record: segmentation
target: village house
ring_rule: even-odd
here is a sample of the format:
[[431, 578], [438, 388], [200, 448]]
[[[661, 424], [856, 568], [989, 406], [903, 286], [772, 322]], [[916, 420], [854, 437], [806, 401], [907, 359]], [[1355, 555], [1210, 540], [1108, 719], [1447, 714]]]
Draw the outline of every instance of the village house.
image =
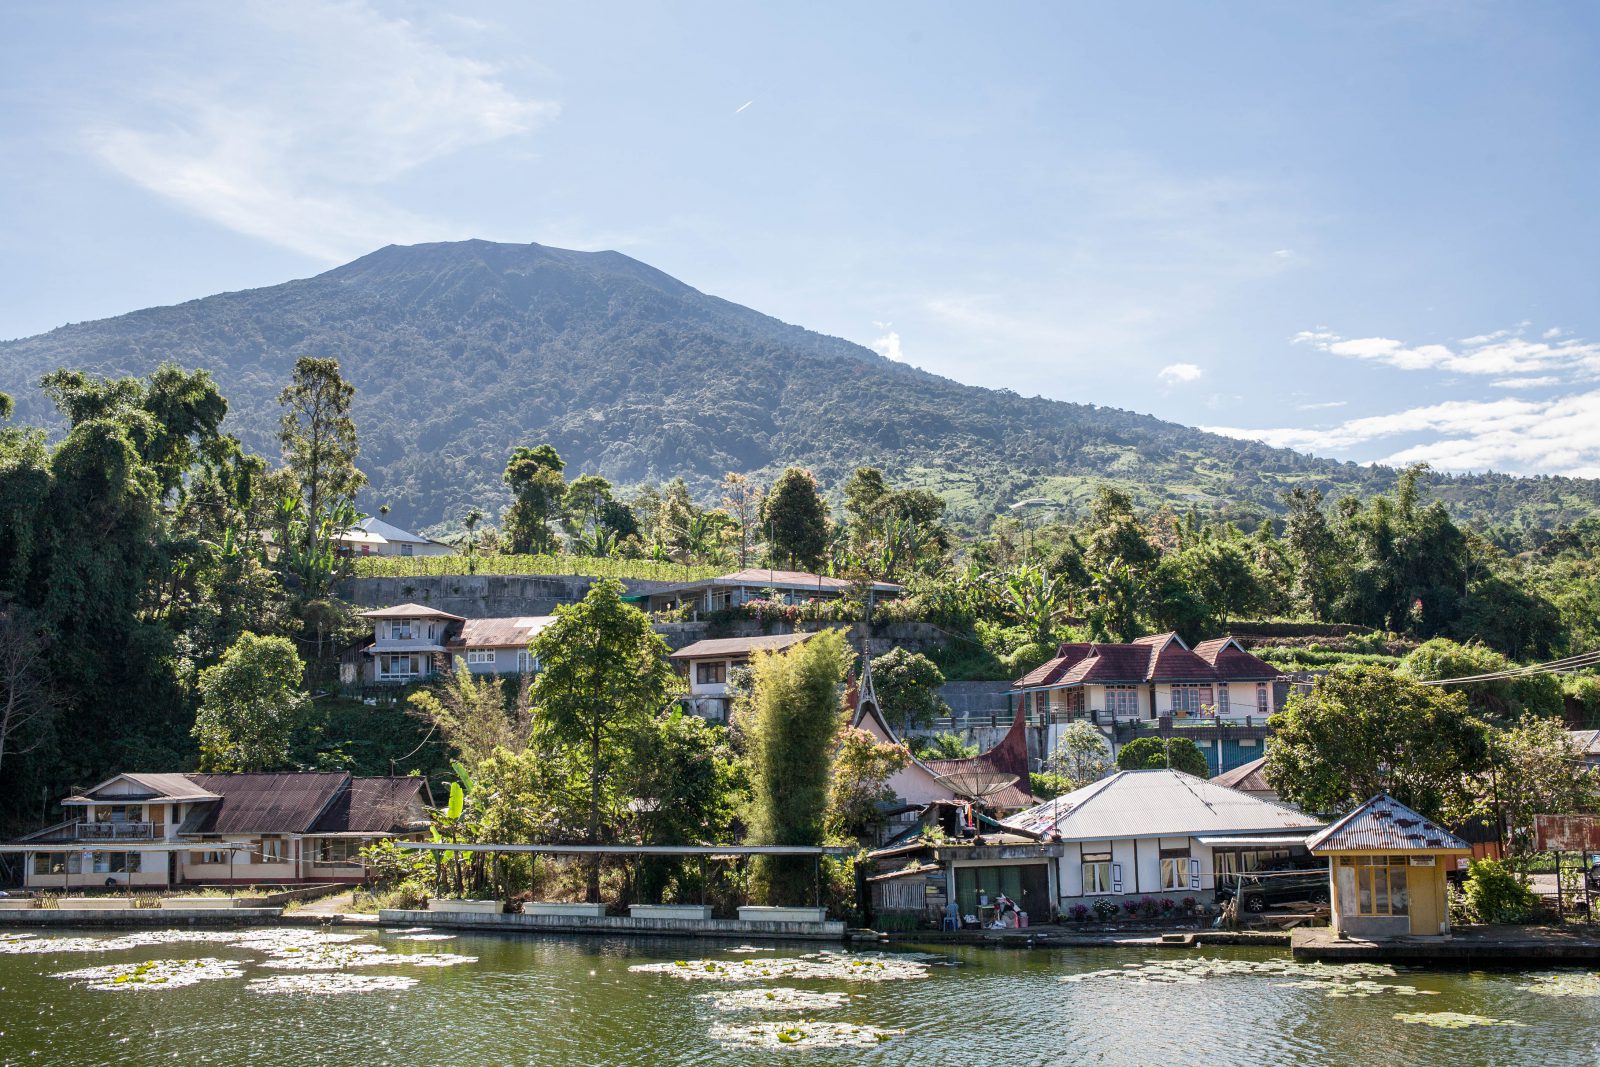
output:
[[687, 681], [688, 691], [681, 701], [687, 710], [712, 722], [726, 723], [730, 707], [728, 684], [730, 671], [747, 664], [756, 651], [776, 652], [795, 646], [814, 636], [812, 632], [709, 639], [695, 642], [672, 653], [669, 658], [674, 670]]
[[365, 876], [359, 850], [383, 838], [418, 838], [426, 831], [431, 800], [425, 780], [418, 777], [356, 778], [344, 772], [247, 773], [235, 774], [126, 772], [59, 802], [69, 818], [6, 846], [24, 855], [24, 885], [30, 889], [98, 888], [111, 886], [160, 888], [188, 884], [279, 884], [361, 881]]
[[1104, 897], [1119, 903], [1126, 897], [1208, 900], [1242, 874], [1291, 863], [1307, 855], [1307, 837], [1323, 824], [1291, 808], [1170, 769], [1122, 771], [1001, 821], [1006, 828], [1061, 845], [1055, 884], [1060, 911]]
[[[645, 603], [650, 612], [664, 612], [688, 606], [695, 617], [757, 601], [776, 600], [785, 604], [802, 604], [810, 601], [840, 599], [852, 588], [852, 583], [842, 579], [811, 573], [760, 568], [747, 568], [735, 572], [707, 579], [675, 585], [649, 593]], [[870, 588], [877, 598], [893, 598], [903, 593], [903, 586], [888, 582], [872, 582]]]
[[1472, 854], [1472, 845], [1385, 794], [1378, 794], [1307, 841], [1313, 855], [1330, 858], [1332, 922], [1336, 934], [1372, 940], [1406, 936], [1441, 936], [1451, 932], [1445, 876], [1456, 860]]
[[344, 556], [414, 557], [439, 556], [454, 554], [455, 548], [448, 544], [407, 531], [379, 518], [368, 516], [334, 537], [335, 551]]
[[555, 620], [555, 616], [536, 616], [469, 619], [412, 602], [360, 613], [373, 624], [372, 638], [357, 644], [341, 658], [341, 680], [345, 683], [408, 684], [426, 680], [453, 670], [458, 659], [473, 674], [534, 673], [539, 667], [528, 646], [534, 636]]
[[1205, 754], [1215, 774], [1259, 758], [1269, 731], [1265, 720], [1277, 710], [1276, 688], [1282, 673], [1246, 650], [1232, 636], [1200, 642], [1191, 650], [1176, 633], [1163, 633], [1127, 643], [1064, 642], [1053, 659], [1013, 683], [1009, 702], [1037, 723], [1048, 724], [1047, 750], [1054, 749], [1061, 727], [1077, 719], [1093, 723], [1106, 735], [1114, 754], [1127, 741], [1142, 735], [1191, 737]]

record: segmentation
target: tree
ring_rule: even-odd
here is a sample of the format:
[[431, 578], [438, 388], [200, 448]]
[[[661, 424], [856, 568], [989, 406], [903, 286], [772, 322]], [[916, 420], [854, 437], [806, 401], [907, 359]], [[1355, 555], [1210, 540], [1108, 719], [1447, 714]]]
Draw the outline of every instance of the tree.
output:
[[554, 552], [558, 546], [553, 525], [562, 518], [567, 489], [563, 474], [565, 463], [551, 444], [542, 444], [532, 448], [520, 445], [510, 454], [502, 479], [513, 493], [513, 503], [502, 515], [502, 529], [510, 543], [510, 552], [518, 554]]
[[807, 470], [792, 467], [785, 470], [775, 482], [762, 507], [762, 518], [768, 532], [768, 556], [770, 565], [802, 570], [816, 570], [820, 565], [828, 545], [827, 506], [820, 495], [813, 475]]
[[1534, 851], [1533, 816], [1600, 813], [1600, 779], [1594, 769], [1586, 765], [1560, 720], [1528, 715], [1510, 729], [1490, 732], [1494, 776], [1478, 778], [1480, 809], [1486, 810], [1496, 805], [1505, 823], [1508, 853], [1515, 858]]
[[59, 702], [52, 686], [45, 654], [45, 642], [23, 609], [11, 608], [0, 612], [0, 770], [4, 770], [6, 756], [17, 757], [38, 751], [52, 739]]
[[[1464, 695], [1474, 712], [1493, 722], [1514, 723], [1526, 713], [1557, 717], [1563, 712], [1563, 697], [1558, 679], [1549, 673], [1457, 684], [1450, 688]], [[1505, 656], [1480, 644], [1460, 644], [1445, 638], [1433, 638], [1407, 654], [1397, 670], [1404, 677], [1422, 681], [1461, 678], [1506, 671], [1514, 666]]]
[[[842, 720], [842, 685], [851, 655], [842, 631], [826, 630], [807, 641], [776, 653], [757, 652], [751, 663], [752, 691], [736, 710], [752, 783], [748, 838], [753, 843], [771, 845], [818, 845], [823, 844], [834, 756]], [[797, 900], [805, 895], [812, 875], [812, 864], [785, 857], [761, 857], [755, 868], [757, 888], [768, 901]]]
[[1055, 746], [1044, 762], [1044, 771], [1062, 778], [1067, 792], [1092, 783], [1104, 777], [1111, 772], [1113, 765], [1109, 748], [1103, 734], [1093, 725], [1082, 719], [1070, 723], [1061, 730]]
[[298, 483], [305, 552], [315, 558], [342, 529], [332, 529], [327, 519], [339, 511], [341, 504], [349, 506], [366, 478], [355, 466], [359, 449], [356, 426], [350, 414], [355, 388], [342, 377], [339, 361], [331, 358], [302, 357], [296, 361], [289, 385], [278, 396], [282, 408], [279, 437], [283, 458]]
[[201, 701], [192, 733], [200, 743], [202, 771], [263, 771], [281, 768], [288, 764], [290, 740], [297, 718], [307, 705], [307, 695], [299, 689], [305, 669], [291, 641], [281, 637], [262, 637], [246, 631], [224, 654], [218, 664], [199, 672]]
[[722, 479], [723, 506], [736, 522], [739, 539], [739, 567], [743, 569], [749, 566], [751, 548], [760, 540], [759, 527], [764, 491], [760, 485], [742, 473], [728, 472]]
[[497, 676], [472, 674], [463, 659], [456, 657], [454, 672], [431, 688], [414, 693], [409, 697], [410, 713], [435, 727], [454, 755], [469, 767], [477, 767], [499, 747], [515, 751], [526, 747], [532, 731], [528, 684], [525, 680], [508, 704], [503, 680]]
[[[558, 742], [569, 749], [587, 781], [588, 807], [584, 843], [601, 844], [605, 830], [618, 824], [621, 806], [626, 800], [623, 771], [632, 753], [635, 736], [668, 703], [678, 683], [667, 660], [668, 648], [644, 613], [622, 601], [623, 585], [615, 580], [596, 581], [580, 604], [557, 608], [557, 620], [535, 636], [530, 647], [541, 663], [530, 693], [535, 715]], [[599, 861], [589, 869], [588, 900], [599, 901]]]
[[1337, 595], [1340, 566], [1338, 541], [1322, 508], [1323, 496], [1320, 489], [1297, 487], [1284, 494], [1283, 500], [1288, 511], [1284, 532], [1284, 540], [1293, 571], [1292, 595], [1297, 605], [1319, 621], [1328, 618]]
[[898, 646], [875, 658], [871, 662], [874, 685], [884, 714], [902, 738], [914, 730], [930, 726], [934, 719], [950, 715], [950, 708], [938, 692], [945, 683], [945, 676], [938, 666], [924, 655]]
[[[652, 845], [715, 844], [732, 840], [734, 819], [744, 791], [743, 768], [732, 749], [727, 731], [675, 706], [638, 734], [635, 759], [634, 807], [640, 844]], [[675, 884], [681, 899], [692, 899], [704, 889], [700, 882], [701, 865], [688, 863], [682, 858], [657, 856], [644, 858], [638, 866], [639, 896], [644, 903], [658, 903]]]
[[1171, 768], [1200, 778], [1208, 778], [1211, 774], [1207, 758], [1190, 738], [1170, 738], [1140, 737], [1128, 742], [1117, 754], [1116, 766], [1122, 770], [1137, 770]]
[[910, 764], [910, 754], [904, 745], [881, 742], [871, 732], [850, 726], [845, 726], [840, 729], [829, 791], [827, 825], [830, 835], [839, 838], [859, 840], [865, 837], [880, 818], [880, 805], [892, 802], [896, 796], [887, 783], [893, 775]]
[[1345, 811], [1384, 791], [1429, 818], [1447, 820], [1472, 808], [1476, 791], [1473, 779], [1488, 769], [1490, 750], [1486, 725], [1471, 713], [1464, 695], [1420, 683], [1378, 667], [1339, 667], [1318, 679], [1309, 694], [1291, 693], [1285, 709], [1268, 719], [1276, 734], [1266, 756], [1265, 773], [1273, 788], [1286, 800], [1309, 812], [1331, 814]]

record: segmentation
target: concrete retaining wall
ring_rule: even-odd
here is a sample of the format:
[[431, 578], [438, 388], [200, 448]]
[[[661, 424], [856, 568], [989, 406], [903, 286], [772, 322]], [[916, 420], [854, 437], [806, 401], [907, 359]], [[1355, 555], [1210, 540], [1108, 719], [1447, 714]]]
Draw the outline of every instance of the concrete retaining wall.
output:
[[[351, 578], [337, 584], [336, 596], [362, 609], [414, 602], [468, 618], [513, 617], [551, 614], [557, 605], [580, 602], [596, 579], [588, 576], [552, 575], [450, 575], [438, 576]], [[623, 583], [630, 594], [645, 594], [669, 587], [675, 583], [629, 579]]]
[[444, 928], [516, 931], [532, 933], [576, 933], [610, 935], [670, 936], [756, 940], [844, 940], [846, 926], [842, 921], [779, 923], [715, 919], [709, 920], [619, 917], [577, 918], [566, 916], [511, 914], [450, 914], [434, 912], [384, 909], [379, 914], [381, 922], [402, 925], [425, 925]]
[[278, 918], [282, 913], [282, 908], [254, 908], [97, 910], [85, 908], [68, 909], [36, 909], [13, 911], [0, 911], [0, 927], [98, 926], [129, 927], [173, 926], [178, 924], [217, 926], [249, 925]]

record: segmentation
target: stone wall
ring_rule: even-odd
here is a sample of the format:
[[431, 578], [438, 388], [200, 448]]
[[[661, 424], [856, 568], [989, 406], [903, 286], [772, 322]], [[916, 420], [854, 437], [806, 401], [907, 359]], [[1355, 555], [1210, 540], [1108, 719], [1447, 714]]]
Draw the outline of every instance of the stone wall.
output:
[[[588, 576], [554, 575], [449, 575], [441, 576], [350, 578], [338, 584], [335, 595], [363, 610], [413, 602], [467, 618], [487, 618], [550, 615], [557, 605], [580, 602], [596, 579]], [[628, 580], [623, 583], [631, 595], [649, 594], [674, 584], [660, 581]]]

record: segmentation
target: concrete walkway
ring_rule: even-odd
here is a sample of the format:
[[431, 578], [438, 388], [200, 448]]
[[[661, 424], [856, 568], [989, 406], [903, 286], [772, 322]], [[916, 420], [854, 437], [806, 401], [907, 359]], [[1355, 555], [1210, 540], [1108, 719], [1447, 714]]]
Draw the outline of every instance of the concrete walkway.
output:
[[1296, 929], [1292, 933], [1291, 948], [1294, 958], [1332, 962], [1373, 961], [1456, 967], [1483, 967], [1600, 962], [1600, 926], [1523, 927], [1513, 926], [1458, 927], [1450, 937], [1404, 937], [1380, 941], [1340, 940], [1331, 928]]

